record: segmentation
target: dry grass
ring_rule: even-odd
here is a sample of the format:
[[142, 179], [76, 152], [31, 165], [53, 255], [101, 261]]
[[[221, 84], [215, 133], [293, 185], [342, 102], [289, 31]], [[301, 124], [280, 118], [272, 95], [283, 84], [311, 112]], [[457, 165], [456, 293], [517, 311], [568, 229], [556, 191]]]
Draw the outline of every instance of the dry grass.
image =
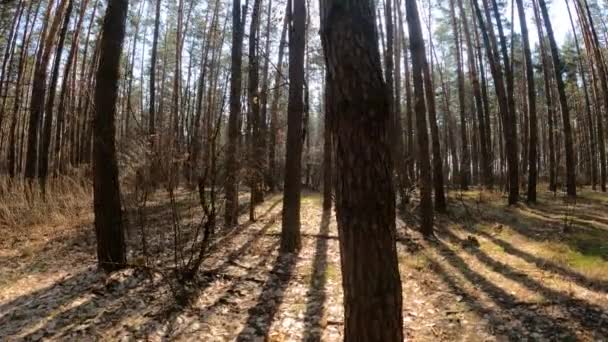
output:
[[91, 208], [92, 204], [92, 185], [89, 181], [79, 177], [60, 176], [49, 180], [46, 194], [43, 194], [38, 184], [29, 185], [23, 180], [12, 180], [6, 177], [0, 177], [0, 227], [21, 229], [38, 225], [56, 225], [73, 221]]

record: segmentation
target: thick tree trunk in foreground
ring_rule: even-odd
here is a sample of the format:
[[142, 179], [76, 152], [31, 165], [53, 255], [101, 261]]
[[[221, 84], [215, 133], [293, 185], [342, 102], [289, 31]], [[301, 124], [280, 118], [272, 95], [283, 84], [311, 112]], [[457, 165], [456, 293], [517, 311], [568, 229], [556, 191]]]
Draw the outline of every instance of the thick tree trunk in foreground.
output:
[[115, 119], [120, 60], [125, 34], [125, 27], [128, 5], [128, 0], [110, 0], [107, 8], [102, 30], [100, 59], [96, 77], [93, 152], [94, 183], [94, 206], [98, 261], [99, 266], [108, 272], [122, 268], [126, 262], [126, 254], [117, 161], [115, 143]]
[[328, 74], [327, 83], [327, 95], [336, 163], [336, 201], [337, 219], [340, 238], [345, 312], [344, 341], [402, 341], [402, 297], [395, 241], [395, 196], [393, 188], [390, 137], [391, 126], [386, 85], [383, 80], [372, 1], [358, 0], [321, 0], [321, 34]]
[[282, 221], [281, 252], [295, 252], [301, 247], [300, 226], [300, 203], [301, 181], [301, 167], [303, 136], [303, 125], [304, 101], [303, 97], [304, 81], [304, 61], [306, 9], [304, 0], [288, 0], [291, 5], [288, 10], [289, 20], [289, 84], [288, 117], [287, 140]]

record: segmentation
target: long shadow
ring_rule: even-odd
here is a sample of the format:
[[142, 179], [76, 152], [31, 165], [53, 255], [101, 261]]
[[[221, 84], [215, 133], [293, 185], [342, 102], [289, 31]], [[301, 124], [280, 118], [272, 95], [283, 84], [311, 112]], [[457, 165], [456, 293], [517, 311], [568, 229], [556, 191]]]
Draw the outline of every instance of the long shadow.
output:
[[[115, 323], [134, 312], [117, 307], [112, 309], [107, 309], [119, 302], [130, 303], [136, 305], [140, 304], [139, 297], [153, 297], [158, 290], [158, 285], [151, 288], [147, 284], [148, 276], [134, 271], [137, 275], [128, 275], [118, 282], [118, 288], [104, 286], [102, 273], [95, 271], [92, 267], [84, 271], [69, 276], [49, 286], [14, 299], [0, 305], [0, 340], [9, 339], [17, 334], [27, 333], [26, 339], [57, 338], [72, 333], [74, 329], [80, 329], [87, 336], [83, 331], [88, 329], [89, 319], [93, 317], [97, 320], [111, 319]], [[220, 235], [214, 243], [218, 248], [225, 244], [247, 225], [246, 224]], [[255, 242], [249, 241], [237, 251], [231, 253], [224, 266], [216, 270], [220, 271]], [[252, 238], [256, 240], [262, 237], [279, 214], [276, 214], [268, 225], [257, 235]], [[67, 247], [73, 245], [72, 241], [82, 241], [86, 238], [79, 234], [65, 243]], [[139, 327], [136, 331], [144, 331], [154, 323], [150, 320]], [[280, 201], [276, 201], [264, 215], [276, 207]], [[169, 297], [165, 305], [170, 306], [171, 302]]]
[[[550, 241], [558, 241], [567, 245], [574, 250], [586, 256], [599, 256], [606, 260], [608, 259], [608, 252], [604, 252], [600, 247], [602, 237], [608, 234], [606, 230], [595, 227], [591, 224], [577, 225], [577, 232], [584, 232], [583, 236], [571, 235], [573, 236], [566, 236], [562, 234], [563, 220], [547, 217], [535, 217], [525, 216], [519, 213], [515, 212], [510, 208], [504, 208], [500, 210], [494, 208], [489, 210], [485, 210], [479, 215], [471, 215], [470, 212], [459, 218], [451, 218], [454, 223], [461, 224], [463, 220], [473, 223], [497, 223], [508, 227], [517, 233], [533, 241], [543, 242]], [[524, 212], [527, 208], [521, 208]], [[482, 209], [489, 209], [485, 207]]]
[[[70, 289], [75, 289], [80, 287], [87, 288], [98, 279], [99, 273], [91, 270], [88, 270], [83, 272], [75, 274], [61, 281], [44, 288], [22, 296], [12, 300], [0, 306], [0, 341], [4, 337], [9, 337], [22, 331], [35, 324], [38, 320], [43, 319], [64, 305], [71, 302], [80, 296], [83, 293]], [[22, 321], [20, 325], [14, 323]]]
[[[472, 270], [461, 260], [453, 261], [449, 259], [453, 256], [453, 252], [443, 244], [439, 243], [435, 247], [439, 252], [443, 259], [447, 259], [449, 264], [460, 271], [470, 284], [480, 285], [475, 288], [481, 288], [498, 307], [500, 310], [482, 303], [477, 295], [471, 293], [459, 285], [453, 272], [448, 271], [447, 267], [433, 258], [429, 257], [426, 258], [429, 264], [429, 269], [443, 281], [449, 288], [453, 294], [461, 296], [463, 301], [468, 307], [476, 312], [478, 316], [486, 318], [492, 330], [501, 332], [506, 334], [505, 323], [514, 320], [521, 322], [524, 321], [509, 311], [515, 303], [515, 298], [503, 291], [500, 293], [505, 295], [504, 300], [496, 300], [493, 294], [487, 289], [502, 291], [500, 289], [476, 272]], [[425, 248], [405, 230], [405, 235], [400, 237], [398, 241], [405, 246], [410, 253], [419, 252]], [[517, 341], [517, 337], [525, 336], [526, 329], [519, 325], [513, 325], [509, 332], [512, 339]], [[463, 267], [457, 267], [456, 264], [462, 264]]]
[[19, 340], [33, 340], [48, 339], [55, 340], [74, 339], [76, 335], [80, 339], [93, 338], [96, 334], [93, 320], [106, 324], [110, 322], [117, 324], [129, 315], [138, 311], [130, 310], [125, 310], [125, 307], [134, 308], [142, 304], [141, 297], [153, 297], [152, 293], [159, 290], [164, 284], [147, 282], [148, 276], [145, 272], [132, 272], [123, 274], [111, 282], [103, 282], [104, 277], [98, 272], [87, 270], [46, 288], [3, 305], [2, 310], [8, 312], [0, 318], [0, 340], [16, 340], [20, 334]]
[[540, 269], [550, 271], [578, 284], [579, 285], [595, 291], [608, 292], [608, 281], [597, 279], [587, 277], [580, 273], [562, 266], [552, 261], [538, 257], [515, 247], [511, 244], [488, 233], [481, 230], [476, 230], [470, 227], [464, 227], [464, 229], [469, 232], [484, 237], [503, 249], [507, 253], [517, 257], [531, 264], [533, 264]]
[[[227, 268], [237, 260], [258, 241], [265, 236], [267, 232], [274, 224], [281, 213], [279, 212], [272, 215], [264, 226], [259, 230], [249, 236], [248, 238], [238, 249], [234, 250], [227, 255], [222, 263], [211, 269], [204, 270], [199, 273], [203, 278], [195, 284], [194, 291], [189, 292], [184, 300], [185, 303], [188, 303], [199, 296], [212, 284], [214, 280], [223, 275]], [[168, 326], [172, 326], [179, 315], [186, 308], [182, 305], [172, 305], [175, 303], [166, 303], [166, 307], [163, 311], [158, 313], [157, 316], [162, 317], [169, 317]], [[230, 239], [245, 228], [252, 224], [252, 222], [230, 228], [229, 233], [231, 237]], [[149, 330], [154, 322], [150, 322], [140, 327], [141, 332]], [[215, 242], [208, 255], [212, 253], [217, 249], [221, 248], [223, 244]], [[272, 207], [263, 214], [265, 216], [276, 206], [276, 202]]]
[[[488, 298], [503, 310], [505, 314], [509, 315], [510, 319], [519, 321], [521, 328], [516, 326], [511, 327], [503, 333], [509, 334], [510, 338], [514, 340], [519, 340], [526, 336], [525, 333], [529, 331], [537, 330], [541, 327], [545, 329], [544, 334], [551, 334], [553, 339], [562, 340], [575, 336], [572, 329], [562, 322], [553, 317], [544, 314], [539, 307], [527, 306], [528, 303], [523, 303], [515, 296], [499, 287], [477, 272], [471, 269], [469, 265], [442, 241], [438, 240], [435, 249], [452, 267], [459, 270], [462, 275], [473, 285], [488, 294]], [[471, 298], [471, 303], [479, 299]], [[520, 310], [523, 306], [526, 310]], [[501, 327], [496, 324], [496, 328]]]
[[237, 336], [236, 341], [251, 341], [252, 337], [246, 328], [254, 328], [256, 336], [267, 336], [273, 319], [277, 312], [279, 307], [282, 302], [285, 291], [293, 274], [297, 259], [297, 255], [291, 254], [280, 254], [276, 260], [273, 268], [263, 287], [262, 291], [258, 298], [255, 306], [248, 310], [248, 318], [246, 322], [245, 327]]
[[[608, 315], [608, 311], [598, 305], [592, 304], [582, 299], [574, 298], [556, 290], [546, 287], [526, 274], [517, 270], [505, 263], [495, 260], [478, 248], [467, 248], [463, 250], [473, 256], [488, 267], [493, 271], [500, 274], [505, 277], [524, 286], [530, 290], [542, 294], [547, 300], [556, 300], [556, 304], [562, 307], [569, 317], [580, 324], [581, 326], [596, 332], [600, 332], [608, 337], [608, 325], [604, 324], [603, 315]], [[450, 240], [455, 243], [462, 244], [465, 240], [461, 239], [453, 233], [447, 230], [441, 232]], [[456, 254], [452, 252], [453, 258], [459, 258], [462, 262], [459, 266], [467, 265]]]
[[[305, 315], [305, 331], [303, 341], [320, 341], [322, 336], [321, 321], [323, 315], [326, 298], [326, 290], [325, 292], [327, 261], [328, 241], [324, 238], [317, 238], [315, 246], [315, 252], [313, 262], [311, 278], [307, 295], [307, 301]], [[329, 226], [331, 215], [331, 210], [323, 210], [321, 223], [318, 235], [325, 236], [329, 234]]]

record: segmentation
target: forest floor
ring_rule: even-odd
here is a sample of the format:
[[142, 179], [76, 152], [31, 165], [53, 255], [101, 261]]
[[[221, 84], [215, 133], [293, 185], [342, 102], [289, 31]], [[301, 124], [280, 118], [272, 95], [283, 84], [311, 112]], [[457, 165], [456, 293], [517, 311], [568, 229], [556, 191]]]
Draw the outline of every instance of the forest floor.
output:
[[[129, 231], [130, 258], [135, 266], [108, 276], [96, 270], [94, 235], [91, 212], [85, 212], [68, 222], [16, 228], [0, 228], [0, 341], [25, 340], [91, 340], [126, 341], [134, 340], [267, 341], [338, 341], [342, 340], [343, 316], [339, 249], [334, 213], [321, 211], [321, 199], [318, 194], [306, 193], [302, 201], [303, 248], [298, 255], [279, 255], [281, 196], [269, 196], [258, 208], [258, 220], [252, 224], [243, 214], [239, 226], [230, 230], [218, 230], [209, 257], [205, 259], [197, 282], [188, 289], [188, 304], [176, 303], [173, 283], [166, 272], [148, 272], [172, 261], [172, 208], [178, 208], [181, 221], [197, 221], [196, 198], [185, 191], [178, 195], [174, 206], [168, 206], [166, 196], [156, 195], [147, 209], [151, 255], [158, 256], [149, 261], [150, 269], [136, 266], [144, 263], [137, 252], [139, 235]], [[424, 241], [416, 230], [415, 202], [398, 220], [398, 250], [403, 288], [404, 330], [409, 341], [608, 341], [608, 196], [584, 190], [575, 204], [542, 191], [537, 205], [505, 206], [506, 199], [498, 192], [450, 192], [450, 212], [437, 216], [437, 241]], [[154, 241], [165, 241], [167, 246], [155, 245]]]

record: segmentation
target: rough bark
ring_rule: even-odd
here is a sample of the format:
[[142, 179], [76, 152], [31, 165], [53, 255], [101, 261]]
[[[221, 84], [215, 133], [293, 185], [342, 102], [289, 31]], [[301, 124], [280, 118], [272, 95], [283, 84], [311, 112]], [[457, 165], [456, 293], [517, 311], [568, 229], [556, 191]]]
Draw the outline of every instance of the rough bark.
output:
[[233, 26], [232, 31], [231, 74], [230, 97], [230, 110], [228, 120], [228, 139], [226, 153], [226, 172], [224, 188], [225, 190], [225, 201], [224, 224], [227, 226], [235, 226], [238, 222], [238, 182], [237, 178], [238, 170], [238, 163], [237, 158], [239, 133], [238, 118], [241, 113], [241, 100], [240, 102], [241, 91], [242, 42], [243, 38], [241, 20], [241, 0], [233, 0], [232, 17]]
[[287, 0], [291, 5], [288, 12], [289, 18], [289, 90], [287, 130], [287, 139], [284, 188], [282, 220], [281, 252], [294, 252], [300, 249], [301, 245], [300, 228], [300, 203], [301, 181], [301, 165], [303, 141], [303, 125], [304, 103], [303, 93], [304, 89], [304, 64], [306, 9], [304, 0]]
[[327, 87], [331, 118], [331, 128], [336, 160], [336, 205], [341, 254], [345, 310], [344, 341], [402, 341], [402, 296], [395, 242], [395, 201], [392, 178], [389, 102], [386, 85], [383, 79], [374, 14], [374, 2], [367, 0], [353, 0], [347, 1], [321, 0], [321, 35], [328, 75]]
[[125, 34], [125, 28], [128, 5], [128, 0], [109, 0], [102, 29], [101, 48], [99, 64], [96, 75], [93, 155], [95, 228], [96, 232], [98, 265], [107, 272], [113, 271], [124, 267], [126, 260], [126, 253], [118, 171], [115, 142], [115, 120], [120, 60]]

